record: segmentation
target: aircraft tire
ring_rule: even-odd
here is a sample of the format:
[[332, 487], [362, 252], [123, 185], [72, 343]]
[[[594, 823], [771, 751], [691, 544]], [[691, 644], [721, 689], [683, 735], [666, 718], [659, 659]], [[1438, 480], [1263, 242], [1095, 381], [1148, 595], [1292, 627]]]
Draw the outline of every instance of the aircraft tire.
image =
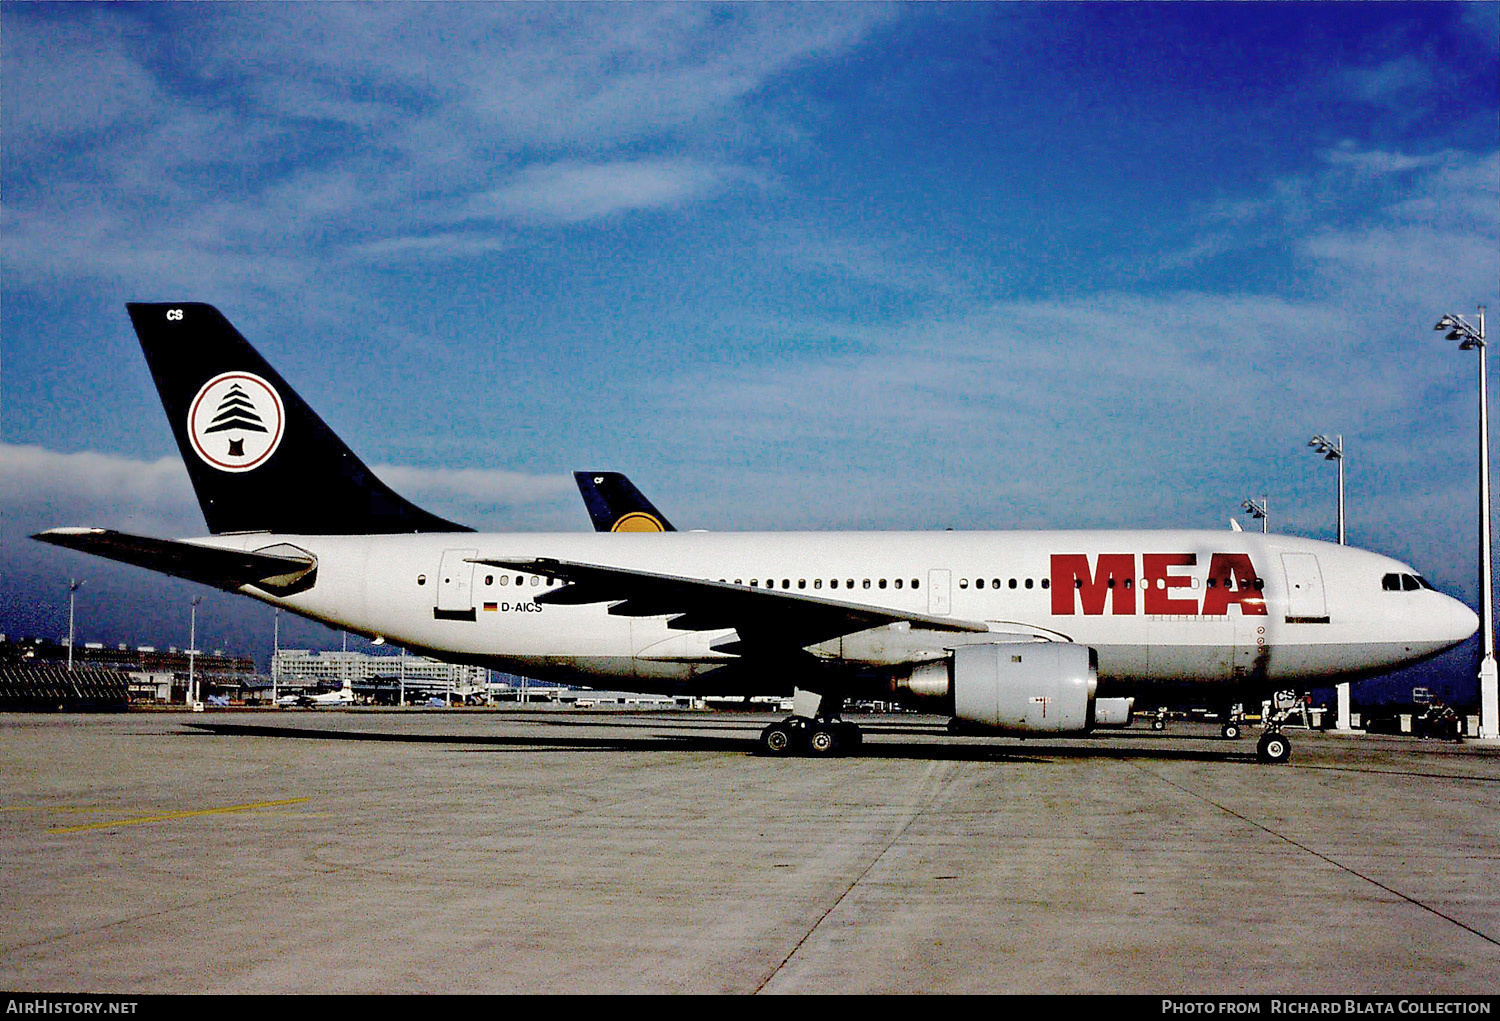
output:
[[841, 749], [841, 727], [830, 725], [816, 725], [809, 733], [807, 739], [807, 749], [808, 753], [815, 756], [826, 757], [838, 754]]
[[1237, 740], [1241, 735], [1240, 725], [1236, 723], [1230, 722], [1224, 724], [1221, 729], [1221, 736], [1226, 739], [1231, 740]]
[[1164, 731], [1166, 728], [1166, 723], [1164, 719], [1158, 717], [1151, 721], [1151, 729], [1157, 731]]
[[776, 757], [784, 757], [795, 753], [798, 749], [798, 735], [784, 723], [777, 723], [768, 726], [761, 732], [759, 740], [760, 750], [765, 754]]
[[1274, 764], [1285, 763], [1290, 759], [1291, 747], [1289, 740], [1281, 732], [1269, 732], [1262, 735], [1257, 744], [1257, 760], [1263, 763]]

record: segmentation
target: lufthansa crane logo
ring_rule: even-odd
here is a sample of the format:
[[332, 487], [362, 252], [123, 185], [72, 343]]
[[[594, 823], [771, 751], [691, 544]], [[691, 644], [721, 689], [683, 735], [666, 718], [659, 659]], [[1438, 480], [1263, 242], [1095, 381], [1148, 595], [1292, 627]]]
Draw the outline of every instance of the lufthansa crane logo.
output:
[[648, 513], [640, 511], [631, 511], [623, 515], [615, 521], [610, 530], [614, 532], [661, 532], [666, 531], [660, 521], [654, 516]]
[[285, 414], [283, 402], [274, 388], [258, 375], [241, 370], [219, 374], [204, 384], [190, 405], [187, 427], [193, 449], [204, 462], [221, 471], [236, 473], [250, 471], [260, 466], [276, 451], [284, 434]]

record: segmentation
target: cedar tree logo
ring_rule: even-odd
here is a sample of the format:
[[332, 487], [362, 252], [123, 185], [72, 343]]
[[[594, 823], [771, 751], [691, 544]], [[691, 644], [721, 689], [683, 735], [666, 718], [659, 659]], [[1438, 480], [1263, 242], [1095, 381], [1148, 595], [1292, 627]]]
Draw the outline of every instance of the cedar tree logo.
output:
[[187, 424], [191, 445], [201, 459], [218, 470], [236, 473], [250, 471], [264, 463], [277, 449], [284, 433], [285, 413], [281, 398], [269, 383], [257, 375], [242, 371], [221, 373], [204, 384], [190, 406]]

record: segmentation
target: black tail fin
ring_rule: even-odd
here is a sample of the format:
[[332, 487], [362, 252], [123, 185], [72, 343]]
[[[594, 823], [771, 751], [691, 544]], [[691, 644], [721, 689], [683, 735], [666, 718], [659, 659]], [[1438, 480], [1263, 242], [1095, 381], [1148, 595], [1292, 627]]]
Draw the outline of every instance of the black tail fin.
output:
[[573, 473], [596, 531], [602, 532], [641, 531], [676, 531], [673, 527], [649, 500], [643, 496], [625, 475], [613, 472], [591, 471]]
[[213, 306], [196, 303], [155, 304], [131, 303], [127, 307], [211, 533], [262, 531], [309, 534], [356, 534], [470, 531], [414, 506], [380, 481]]

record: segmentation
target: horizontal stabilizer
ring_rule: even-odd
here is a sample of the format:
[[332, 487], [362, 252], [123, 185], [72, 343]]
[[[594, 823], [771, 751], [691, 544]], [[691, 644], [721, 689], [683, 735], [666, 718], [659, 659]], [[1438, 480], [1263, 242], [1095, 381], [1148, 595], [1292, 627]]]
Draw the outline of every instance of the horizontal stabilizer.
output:
[[205, 546], [190, 542], [153, 538], [99, 528], [54, 528], [32, 536], [37, 540], [93, 554], [231, 591], [249, 583], [282, 595], [310, 587], [316, 572], [316, 557], [292, 546], [281, 544], [266, 551], [246, 552]]

